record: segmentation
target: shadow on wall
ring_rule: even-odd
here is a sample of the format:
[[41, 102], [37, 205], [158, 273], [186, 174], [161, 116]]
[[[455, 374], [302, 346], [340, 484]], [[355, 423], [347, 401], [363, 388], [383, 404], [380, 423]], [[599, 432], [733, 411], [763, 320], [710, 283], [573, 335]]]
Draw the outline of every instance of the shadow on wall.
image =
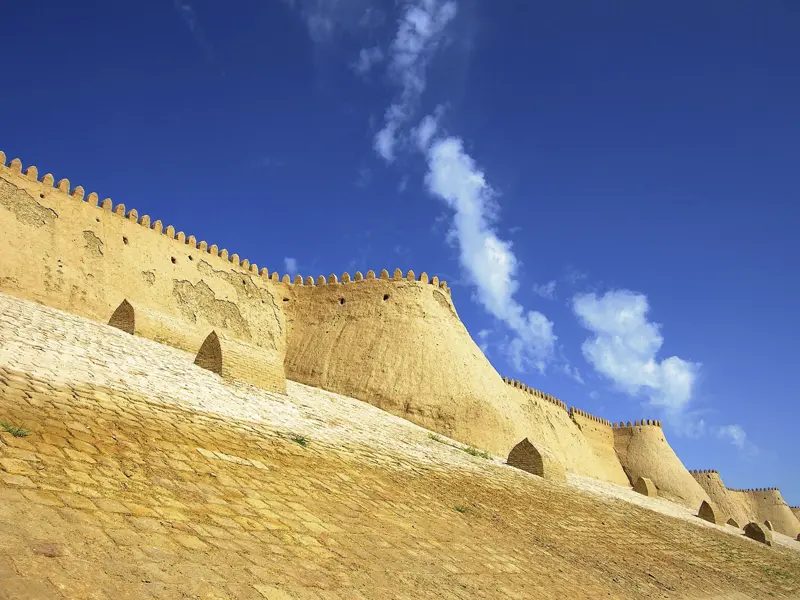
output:
[[114, 312], [111, 317], [108, 323], [111, 326], [133, 335], [135, 331], [135, 317], [133, 307], [127, 300], [123, 300], [122, 302]]
[[217, 333], [212, 331], [204, 341], [194, 361], [196, 365], [220, 375], [223, 375], [222, 363], [222, 350]]

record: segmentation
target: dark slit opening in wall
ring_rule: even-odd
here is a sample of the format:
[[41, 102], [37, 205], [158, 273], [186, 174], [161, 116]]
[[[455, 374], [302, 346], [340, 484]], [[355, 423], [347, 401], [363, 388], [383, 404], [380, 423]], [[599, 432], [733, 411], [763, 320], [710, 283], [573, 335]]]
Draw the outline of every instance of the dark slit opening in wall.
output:
[[135, 315], [133, 307], [127, 300], [123, 300], [112, 315], [108, 323], [111, 326], [117, 328], [130, 334], [134, 334], [135, 328]]
[[197, 365], [220, 375], [222, 374], [222, 353], [219, 338], [213, 330], [207, 337], [202, 344], [194, 362]]

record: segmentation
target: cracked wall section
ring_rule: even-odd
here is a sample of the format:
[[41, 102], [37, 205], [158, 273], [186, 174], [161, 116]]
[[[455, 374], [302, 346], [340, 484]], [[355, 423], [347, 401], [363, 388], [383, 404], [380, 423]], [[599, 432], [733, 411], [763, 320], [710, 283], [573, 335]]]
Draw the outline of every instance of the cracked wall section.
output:
[[106, 323], [123, 301], [129, 301], [136, 314], [136, 334], [196, 354], [204, 340], [213, 329], [237, 343], [238, 354], [244, 362], [250, 349], [257, 361], [246, 366], [248, 373], [257, 367], [265, 372], [253, 377], [270, 389], [285, 391], [284, 361], [285, 349], [284, 316], [272, 282], [243, 271], [240, 267], [191, 245], [172, 239], [121, 214], [83, 202], [61, 191], [0, 166], [0, 224], [8, 241], [0, 257], [1, 291]]

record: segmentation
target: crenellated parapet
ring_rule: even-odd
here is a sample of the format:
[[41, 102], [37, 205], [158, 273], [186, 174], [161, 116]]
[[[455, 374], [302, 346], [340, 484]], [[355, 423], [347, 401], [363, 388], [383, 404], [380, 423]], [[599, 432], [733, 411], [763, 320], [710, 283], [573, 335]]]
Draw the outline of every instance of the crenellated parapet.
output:
[[662, 427], [662, 422], [658, 420], [648, 419], [644, 419], [640, 420], [637, 420], [633, 422], [630, 421], [626, 422], [613, 423], [613, 429], [624, 429], [642, 427]]
[[714, 469], [710, 469], [712, 470], [690, 470], [690, 473], [694, 475], [705, 474], [718, 474], [718, 471]]
[[[223, 339], [234, 340], [230, 347], [245, 348], [260, 360], [245, 364], [245, 352], [227, 352], [236, 362], [231, 373], [245, 367], [259, 374], [248, 379], [260, 382], [262, 387], [284, 392], [285, 318], [276, 301], [277, 291], [267, 279], [268, 271], [197, 238], [125, 205], [73, 185], [66, 179], [56, 180], [50, 173], [42, 175], [35, 165], [25, 168], [18, 157], [6, 164], [6, 155], [0, 151], [0, 226], [6, 233], [0, 260], [0, 291], [28, 299], [96, 321], [113, 325], [127, 332], [194, 353], [213, 330]], [[123, 313], [130, 317], [121, 321], [117, 317]]]
[[503, 381], [510, 386], [549, 402], [557, 406], [565, 411], [569, 412], [569, 409], [566, 403], [555, 397], [532, 387], [528, 386], [522, 382], [505, 377], [503, 377]]
[[570, 416], [574, 418], [575, 415], [579, 416], [597, 423], [608, 427], [612, 427], [613, 425], [611, 421], [598, 417], [575, 407], [570, 407], [569, 410]]
[[43, 175], [39, 178], [37, 166], [30, 166], [23, 170], [23, 164], [19, 158], [13, 158], [6, 167], [6, 154], [0, 150], [0, 167], [31, 181], [38, 182], [41, 186], [41, 192], [46, 195], [53, 193], [62, 194], [73, 201], [81, 202], [122, 219], [128, 220], [178, 243], [224, 261], [243, 270], [267, 279], [269, 275], [267, 268], [259, 269], [258, 265], [246, 259], [241, 259], [237, 253], [229, 254], [227, 249], [219, 249], [217, 245], [210, 245], [205, 241], [198, 241], [194, 235], [187, 236], [184, 232], [178, 231], [171, 225], [164, 226], [162, 221], [154, 220], [148, 215], [139, 216], [137, 209], [128, 209], [124, 203], [114, 204], [110, 197], [99, 202], [99, 195], [94, 191], [87, 195], [84, 188], [79, 185], [72, 188], [69, 180], [64, 178], [55, 183], [53, 175], [49, 173]]
[[302, 286], [311, 287], [346, 284], [375, 281], [390, 282], [417, 282], [434, 286], [451, 295], [451, 290], [445, 280], [439, 280], [438, 276], [429, 277], [427, 273], [423, 271], [418, 277], [412, 269], [403, 274], [402, 269], [396, 268], [390, 277], [389, 271], [383, 268], [377, 277], [374, 270], [368, 270], [365, 275], [359, 270], [352, 277], [347, 271], [338, 276], [336, 274], [320, 275], [315, 278], [311, 276], [304, 276], [297, 274], [293, 277], [287, 273], [281, 277], [276, 273], [271, 275], [273, 282], [289, 286]]
[[770, 487], [768, 488], [751, 488], [747, 489], [731, 488], [727, 488], [729, 491], [745, 493], [757, 493], [772, 492], [776, 492], [780, 489], [776, 487]]

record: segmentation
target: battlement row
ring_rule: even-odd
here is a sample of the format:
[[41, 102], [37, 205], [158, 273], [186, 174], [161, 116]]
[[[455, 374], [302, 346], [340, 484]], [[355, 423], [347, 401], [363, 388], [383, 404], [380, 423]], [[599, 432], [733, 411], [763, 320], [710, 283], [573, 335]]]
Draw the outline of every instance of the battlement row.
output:
[[755, 493], [775, 491], [779, 491], [779, 488], [775, 487], [771, 487], [769, 488], [756, 488], [748, 489], [726, 488], [730, 491], [749, 493]]
[[[36, 181], [49, 190], [56, 189], [77, 201], [85, 202], [161, 234], [169, 238], [237, 266], [248, 272], [273, 282], [294, 285], [319, 286], [343, 283], [378, 280], [391, 281], [417, 281], [439, 287], [448, 294], [452, 293], [445, 280], [440, 281], [436, 275], [430, 279], [425, 271], [417, 278], [414, 271], [410, 270], [404, 275], [400, 269], [395, 269], [391, 277], [385, 268], [376, 278], [375, 271], [369, 270], [364, 277], [360, 271], [356, 272], [353, 278], [346, 272], [341, 275], [341, 282], [335, 273], [326, 277], [321, 275], [316, 278], [296, 275], [293, 279], [287, 274], [280, 278], [277, 272], [270, 273], [266, 267], [259, 269], [258, 265], [214, 244], [210, 245], [205, 241], [197, 241], [196, 237], [177, 230], [172, 225], [164, 226], [161, 220], [152, 221], [149, 215], [139, 216], [138, 211], [134, 209], [127, 209], [124, 203], [113, 204], [111, 198], [106, 198], [100, 202], [98, 194], [94, 192], [87, 194], [82, 186], [71, 187], [69, 180], [64, 178], [56, 183], [52, 174], [46, 174], [39, 179], [37, 166], [30, 166], [23, 171], [21, 159], [13, 158], [7, 167], [11, 171], [32, 181]], [[0, 167], [6, 167], [6, 155], [0, 150]]]
[[646, 419], [638, 420], [632, 422], [623, 422], [615, 423], [612, 425], [614, 429], [633, 428], [631, 427], [651, 426], [662, 427], [662, 422], [658, 420]]
[[[342, 284], [352, 282], [382, 280], [387, 281], [416, 281], [433, 285], [449, 293], [452, 292], [445, 281], [434, 276], [430, 279], [425, 271], [417, 277], [414, 271], [410, 270], [405, 274], [397, 267], [391, 276], [386, 269], [381, 270], [377, 278], [374, 270], [368, 270], [365, 276], [358, 270], [352, 278], [348, 272], [341, 274], [341, 279], [335, 274], [330, 274], [327, 278], [321, 274], [315, 279], [310, 276], [304, 277], [296, 274], [292, 279], [288, 274], [283, 276], [281, 283], [285, 284], [303, 286], [317, 286]], [[277, 273], [272, 275], [277, 278]]]
[[509, 378], [503, 377], [503, 381], [507, 384], [524, 392], [532, 395], [536, 397], [547, 401], [559, 407], [568, 412], [568, 407], [566, 403], [552, 396], [541, 391], [526, 385], [517, 380], [513, 380]]
[[690, 470], [691, 475], [692, 474], [718, 474], [718, 472], [715, 468], [710, 470]]
[[571, 417], [576, 414], [582, 417], [596, 422], [604, 425], [608, 427], [612, 427], [612, 422], [602, 418], [593, 415], [575, 407], [570, 407], [569, 412]]

